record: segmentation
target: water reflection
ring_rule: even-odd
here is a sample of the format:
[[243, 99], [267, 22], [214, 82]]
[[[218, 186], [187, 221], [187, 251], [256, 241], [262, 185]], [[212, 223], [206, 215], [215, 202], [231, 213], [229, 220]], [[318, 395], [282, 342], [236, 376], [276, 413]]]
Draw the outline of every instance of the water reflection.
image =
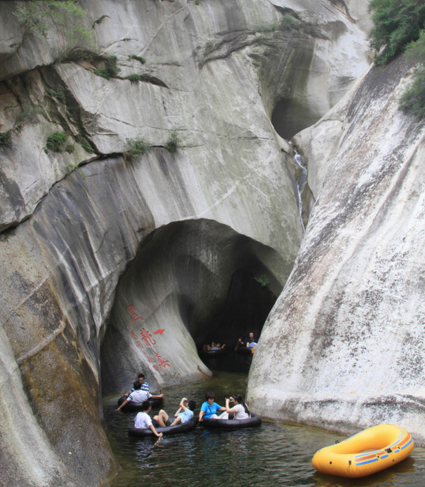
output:
[[[334, 443], [336, 439], [342, 440], [342, 436], [311, 428], [288, 425], [280, 423], [266, 422], [259, 428], [231, 431], [207, 430], [199, 427], [189, 433], [165, 438], [160, 441], [150, 438], [128, 438], [127, 430], [134, 420], [135, 413], [115, 413], [117, 398], [104, 401], [104, 405], [108, 436], [122, 471], [108, 487], [124, 487], [139, 485], [168, 487], [179, 485], [220, 487], [225, 483], [233, 482], [245, 486], [263, 486], [267, 485], [317, 487], [422, 487], [425, 464], [425, 450], [417, 447], [410, 458], [386, 471], [361, 479], [348, 479], [333, 477], [316, 472], [311, 465], [311, 458], [317, 449]], [[247, 379], [246, 374], [234, 374], [219, 372], [210, 380], [184, 386], [164, 389], [165, 398], [164, 409], [173, 415], [183, 395], [197, 400], [197, 412], [207, 390], [214, 390], [218, 404], [224, 403], [224, 398], [239, 392], [245, 394]]]

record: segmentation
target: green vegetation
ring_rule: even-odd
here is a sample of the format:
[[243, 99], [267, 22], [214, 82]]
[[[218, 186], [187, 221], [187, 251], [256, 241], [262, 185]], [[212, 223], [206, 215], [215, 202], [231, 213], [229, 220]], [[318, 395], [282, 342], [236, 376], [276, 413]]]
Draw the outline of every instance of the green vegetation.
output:
[[81, 145], [82, 147], [86, 152], [91, 154], [95, 152], [94, 151], [90, 144], [87, 142], [83, 142]]
[[277, 31], [277, 30], [286, 31], [300, 30], [301, 26], [301, 22], [293, 16], [289, 14], [284, 14], [279, 22], [275, 22], [271, 24], [262, 25], [257, 28], [258, 32], [263, 33], [267, 33]]
[[20, 24], [25, 26], [28, 31], [37, 36], [42, 36], [46, 37], [50, 28], [52, 23], [65, 35], [68, 41], [72, 43], [83, 42], [89, 44], [93, 43], [92, 32], [85, 28], [82, 20], [86, 13], [74, 0], [31, 0], [18, 5], [14, 14]]
[[130, 75], [126, 78], [132, 82], [137, 82], [141, 81], [141, 75], [137, 74], [132, 74]]
[[425, 69], [422, 64], [422, 66], [416, 70], [414, 78], [412, 82], [400, 98], [400, 107], [404, 110], [412, 113], [419, 118], [423, 118], [425, 115]]
[[263, 287], [267, 286], [268, 282], [269, 284], [269, 279], [266, 275], [262, 275], [260, 276], [255, 276], [254, 279]]
[[144, 57], [138, 56], [133, 54], [133, 55], [130, 56], [131, 59], [139, 60], [138, 61], [143, 64], [146, 63], [146, 59]]
[[386, 65], [405, 49], [408, 44], [419, 39], [421, 30], [424, 28], [425, 18], [425, 4], [424, 0], [372, 0], [369, 5], [369, 9], [373, 12], [372, 19], [375, 24], [370, 33], [370, 39], [371, 45], [377, 52], [384, 48], [376, 57], [375, 62], [378, 65]]
[[284, 14], [280, 21], [279, 28], [279, 29], [284, 31], [288, 31], [297, 30], [301, 27], [301, 22], [297, 19], [291, 15], [287, 14]]
[[414, 74], [412, 82], [405, 91], [399, 100], [401, 108], [421, 118], [425, 116], [425, 0], [372, 0], [368, 7], [373, 13], [372, 18], [375, 24], [369, 35], [371, 45], [377, 52], [375, 59], [376, 65], [386, 65], [401, 53], [405, 51], [409, 57], [413, 57], [419, 65]]
[[67, 140], [67, 136], [66, 133], [62, 132], [56, 132], [47, 137], [46, 150], [51, 150], [57, 152], [61, 152], [65, 149], [63, 147]]
[[46, 92], [49, 96], [53, 97], [62, 102], [66, 101], [65, 100], [65, 95], [63, 91], [56, 91], [52, 89], [47, 89]]
[[98, 58], [97, 54], [85, 49], [77, 48], [76, 48], [72, 50], [64, 57], [61, 60], [62, 63], [72, 62], [87, 61], [92, 62]]
[[0, 133], [0, 147], [4, 146], [5, 145], [11, 141], [11, 135], [12, 131], [11, 129], [3, 133]]
[[94, 70], [94, 74], [105, 78], [109, 80], [112, 77], [116, 77], [121, 70], [118, 68], [117, 63], [117, 57], [115, 56], [108, 56], [110, 57], [103, 58], [105, 66], [103, 69], [96, 69]]
[[65, 148], [65, 151], [69, 153], [73, 153], [75, 150], [75, 145], [73, 144], [67, 144]]
[[129, 148], [125, 153], [127, 156], [132, 157], [136, 157], [140, 155], [145, 154], [151, 147], [150, 143], [145, 139], [144, 138], [139, 136], [139, 137], [133, 139], [129, 138], [126, 139], [127, 142], [129, 146]]
[[178, 135], [177, 131], [172, 131], [170, 134], [168, 139], [165, 145], [165, 148], [171, 153], [175, 153], [180, 146], [183, 141], [182, 140]]

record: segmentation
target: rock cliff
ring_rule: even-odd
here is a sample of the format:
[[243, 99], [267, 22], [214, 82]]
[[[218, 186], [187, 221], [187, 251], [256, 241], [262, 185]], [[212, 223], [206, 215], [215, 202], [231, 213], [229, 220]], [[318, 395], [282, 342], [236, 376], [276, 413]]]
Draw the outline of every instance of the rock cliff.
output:
[[[286, 286], [263, 334], [250, 381], [251, 403], [278, 381], [282, 399], [289, 385], [273, 376], [264, 381], [267, 347], [273, 347], [272, 357], [280, 361], [290, 343], [282, 317], [291, 307], [286, 300], [297, 281], [325, 297], [327, 285], [347, 291], [348, 284], [327, 277], [344, 259], [337, 246], [348, 249], [345, 226], [338, 235], [336, 222], [353, 220], [376, 204], [368, 170], [380, 174], [379, 137], [361, 132], [366, 144], [348, 136], [365, 122], [381, 128], [367, 113], [364, 98], [371, 105], [389, 101], [399, 73], [388, 86], [375, 74], [380, 89], [358, 87], [350, 99], [342, 98], [368, 66], [366, 34], [368, 19], [363, 2], [326, 0], [175, 0], [80, 1], [87, 14], [83, 24], [93, 35], [93, 42], [77, 45], [52, 20], [46, 37], [34, 35], [18, 23], [13, 11], [23, 2], [1, 2], [0, 77], [0, 132], [11, 136], [1, 147], [0, 247], [3, 275], [1, 286], [1, 436], [6, 439], [0, 453], [2, 480], [27, 485], [101, 485], [118, 470], [102, 427], [101, 394], [117, 394], [130, 384], [142, 365], [152, 387], [189, 381], [209, 373], [197, 355], [196, 347], [214, 333], [236, 334], [244, 321], [228, 326], [227, 310], [237, 302], [236, 289], [249, 302], [252, 298], [265, 304], [251, 309], [248, 319], [259, 322]], [[296, 137], [295, 141], [309, 161], [310, 204], [316, 203], [305, 239], [300, 219], [292, 147], [274, 131], [271, 118], [278, 119], [285, 138], [325, 117], [316, 126]], [[407, 161], [421, 130], [395, 110], [406, 138], [398, 150]], [[129, 153], [131, 142], [142, 137], [153, 147], [147, 153], [132, 157]], [[308, 341], [292, 350], [297, 361], [316, 357]], [[300, 294], [299, 312], [315, 316], [323, 312]], [[375, 268], [374, 285], [384, 294], [385, 264]], [[344, 332], [335, 314], [334, 321], [320, 332], [322, 337]], [[49, 137], [60, 132], [66, 135], [61, 147], [49, 150]], [[342, 277], [358, 285], [360, 268], [347, 268]], [[313, 327], [299, 320], [292, 332], [307, 336]], [[359, 186], [359, 196], [345, 206], [350, 184]], [[108, 62], [117, 63], [111, 79], [100, 76]], [[271, 416], [286, 417], [279, 408], [273, 411], [271, 395], [265, 411]], [[181, 140], [176, 151], [166, 150], [171, 135]], [[256, 285], [255, 277], [267, 276], [267, 291]], [[347, 307], [369, 291], [367, 281]], [[315, 255], [322, 256], [317, 276], [312, 265]], [[327, 123], [331, 128], [324, 140], [317, 135]], [[395, 176], [396, 161], [380, 187]], [[392, 155], [390, 142], [382, 154], [382, 161]], [[316, 155], [320, 139], [327, 157]], [[302, 243], [302, 247], [289, 283], [285, 286]], [[293, 404], [303, 404], [294, 387]], [[300, 375], [291, 380], [302, 391]], [[336, 162], [344, 155], [347, 159], [344, 167]], [[398, 374], [400, 385], [408, 379]], [[371, 334], [371, 347], [378, 336]], [[315, 387], [321, 388], [318, 374]]]
[[397, 100], [410, 79], [412, 71], [404, 59], [399, 59], [385, 69], [371, 68], [344, 99], [316, 124], [297, 135], [294, 140], [308, 161], [310, 186], [315, 204], [294, 268], [279, 299], [266, 324], [252, 365], [249, 382], [249, 401], [271, 418], [318, 426], [349, 433], [382, 422], [401, 424], [413, 433], [416, 443], [425, 443], [425, 430], [420, 419], [424, 413], [424, 383], [422, 369], [424, 354], [423, 322], [425, 313], [422, 297], [424, 290], [424, 218], [423, 187], [425, 174], [422, 165], [425, 148], [425, 126], [415, 118], [400, 111]]

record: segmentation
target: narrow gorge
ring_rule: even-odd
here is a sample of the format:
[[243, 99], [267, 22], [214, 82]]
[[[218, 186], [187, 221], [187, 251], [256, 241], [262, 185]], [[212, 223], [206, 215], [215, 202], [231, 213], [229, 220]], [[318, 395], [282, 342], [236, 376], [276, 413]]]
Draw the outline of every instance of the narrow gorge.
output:
[[[67, 25], [61, 28], [48, 16], [46, 35], [37, 35], [17, 20], [16, 8], [26, 2], [0, 3], [0, 182], [0, 254], [2, 263], [0, 333], [0, 419], [2, 481], [25, 486], [98, 486], [113, 478], [119, 469], [103, 427], [102, 396], [118, 395], [142, 367], [153, 389], [195, 381], [211, 373], [199, 357], [197, 349], [213, 337], [229, 342], [251, 330], [261, 334], [248, 379], [248, 403], [266, 418], [350, 433], [374, 422], [401, 422], [415, 437], [417, 444], [425, 444], [422, 366], [425, 355], [423, 333], [424, 306], [423, 189], [424, 123], [398, 109], [397, 99], [412, 75], [412, 63], [401, 57], [384, 69], [372, 65], [367, 35], [371, 25], [367, 5], [358, 0], [106, 0], [80, 0], [89, 40], [74, 41]], [[301, 173], [298, 155], [309, 170], [300, 199], [297, 185]], [[138, 154], [131, 151], [136, 142], [145, 144]]]

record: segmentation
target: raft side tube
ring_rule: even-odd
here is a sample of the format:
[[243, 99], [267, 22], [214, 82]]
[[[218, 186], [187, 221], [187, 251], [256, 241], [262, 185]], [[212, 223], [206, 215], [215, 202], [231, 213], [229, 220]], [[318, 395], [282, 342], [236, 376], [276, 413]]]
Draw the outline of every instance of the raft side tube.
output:
[[262, 423], [261, 417], [255, 414], [251, 414], [251, 417], [246, 419], [241, 420], [233, 419], [207, 419], [205, 418], [199, 423], [206, 428], [217, 429], [236, 429], [252, 427], [260, 426]]

